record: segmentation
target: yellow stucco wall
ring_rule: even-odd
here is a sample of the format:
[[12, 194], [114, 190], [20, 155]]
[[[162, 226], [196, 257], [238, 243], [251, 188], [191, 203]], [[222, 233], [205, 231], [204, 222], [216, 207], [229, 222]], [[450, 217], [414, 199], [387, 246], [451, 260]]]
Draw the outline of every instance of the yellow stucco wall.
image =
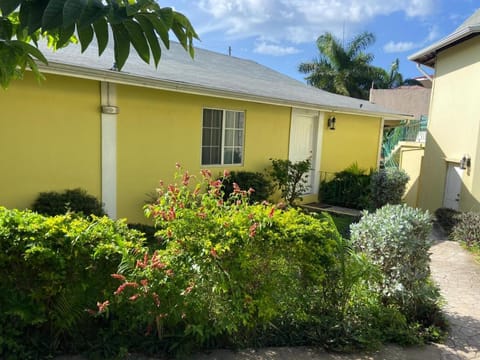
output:
[[[153, 191], [160, 180], [171, 182], [177, 161], [192, 174], [198, 174], [201, 167], [201, 134], [203, 107], [245, 111], [245, 131], [244, 162], [243, 166], [228, 166], [232, 170], [263, 171], [270, 163], [269, 158], [288, 158], [289, 131], [291, 112], [289, 108], [171, 92], [127, 86], [117, 86], [117, 103], [120, 109], [118, 120], [118, 167], [117, 208], [119, 217], [128, 217], [129, 222], [141, 222], [145, 221], [141, 208], [147, 198], [146, 194]], [[224, 166], [210, 168], [215, 176], [223, 171]]]
[[443, 202], [447, 165], [446, 159], [453, 160], [460, 160], [465, 153], [472, 157], [472, 168], [469, 175], [464, 171], [460, 205], [461, 210], [480, 209], [479, 205], [480, 195], [480, 167], [478, 163], [480, 159], [480, 151], [478, 141], [480, 134], [480, 108], [478, 98], [478, 84], [480, 80], [480, 38], [476, 37], [439, 53], [437, 57], [436, 69], [432, 92], [426, 147], [422, 170], [421, 184], [419, 198], [419, 206], [432, 211], [442, 206]]
[[377, 168], [379, 147], [380, 143], [380, 133], [382, 125], [381, 118], [336, 113], [332, 114], [326, 113], [325, 119], [332, 115], [336, 117], [336, 130], [329, 130], [327, 127], [327, 121], [325, 121], [325, 128], [323, 134], [323, 145], [321, 161], [321, 172], [333, 173], [343, 170], [356, 162], [360, 168], [368, 170]]
[[40, 86], [28, 72], [23, 80], [14, 81], [6, 92], [0, 89], [0, 205], [12, 208], [29, 208], [40, 191], [61, 191], [68, 188], [82, 187], [95, 196], [100, 197], [101, 182], [99, 87], [98, 82], [51, 75], [46, 75], [47, 79]]
[[402, 200], [411, 207], [418, 207], [418, 192], [420, 184], [420, 174], [421, 166], [424, 154], [424, 144], [405, 142], [399, 150], [400, 161], [399, 159], [399, 168], [405, 171], [409, 175], [410, 179], [406, 186], [405, 192]]

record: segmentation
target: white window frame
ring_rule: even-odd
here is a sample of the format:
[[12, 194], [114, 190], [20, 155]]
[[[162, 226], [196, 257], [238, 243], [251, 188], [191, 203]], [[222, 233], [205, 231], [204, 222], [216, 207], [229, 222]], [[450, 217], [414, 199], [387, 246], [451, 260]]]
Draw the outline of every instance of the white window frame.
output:
[[[243, 166], [244, 162], [245, 140], [246, 117], [244, 110], [237, 110], [225, 109], [209, 107], [204, 107], [202, 110], [202, 128], [201, 151], [201, 157], [200, 161], [202, 166]], [[222, 111], [221, 136], [221, 163], [207, 164], [203, 164], [203, 151], [204, 145], [203, 140], [204, 118], [204, 111], [207, 110]], [[241, 156], [241, 162], [235, 163], [225, 164], [225, 156], [226, 120], [226, 116], [227, 112], [238, 113], [243, 113], [243, 128], [232, 128], [238, 130], [242, 130]]]

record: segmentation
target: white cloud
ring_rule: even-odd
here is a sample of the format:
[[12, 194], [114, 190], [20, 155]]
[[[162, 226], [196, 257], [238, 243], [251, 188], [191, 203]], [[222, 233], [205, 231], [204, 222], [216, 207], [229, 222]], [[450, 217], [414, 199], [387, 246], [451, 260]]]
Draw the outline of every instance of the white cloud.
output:
[[386, 44], [385, 44], [383, 48], [386, 53], [393, 53], [404, 52], [409, 51], [418, 47], [418, 44], [417, 44], [413, 42], [395, 42], [391, 41]]
[[387, 53], [396, 53], [409, 51], [413, 49], [419, 48], [427, 45], [439, 37], [439, 31], [437, 26], [432, 26], [429, 30], [428, 34], [424, 40], [419, 42], [401, 41], [398, 42], [390, 41], [383, 46], [383, 50]]
[[254, 52], [261, 54], [267, 55], [280, 56], [295, 54], [299, 52], [300, 52], [300, 50], [294, 47], [290, 46], [284, 46], [273, 44], [269, 44], [265, 42], [261, 42], [256, 44], [254, 50]]
[[245, 38], [252, 37], [277, 41], [286, 41], [297, 44], [314, 41], [319, 34], [328, 30], [340, 36], [342, 30], [342, 26], [345, 21], [352, 28], [358, 28], [380, 15], [388, 15], [395, 12], [404, 12], [407, 17], [422, 17], [433, 11], [436, 3], [440, 0], [397, 0], [393, 1], [379, 0], [200, 0], [196, 5], [210, 19], [208, 24], [199, 26], [200, 37], [202, 29], [204, 32], [223, 30], [227, 36], [234, 38]]

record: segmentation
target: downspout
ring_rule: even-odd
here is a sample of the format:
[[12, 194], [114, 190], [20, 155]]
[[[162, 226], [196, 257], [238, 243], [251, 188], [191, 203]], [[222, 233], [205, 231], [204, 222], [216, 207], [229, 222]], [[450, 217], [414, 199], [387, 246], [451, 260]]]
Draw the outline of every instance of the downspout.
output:
[[428, 74], [427, 75], [426, 71], [422, 68], [420, 63], [416, 63], [416, 66], [419, 71], [420, 72], [427, 78], [432, 82], [433, 82], [433, 81], [432, 77]]

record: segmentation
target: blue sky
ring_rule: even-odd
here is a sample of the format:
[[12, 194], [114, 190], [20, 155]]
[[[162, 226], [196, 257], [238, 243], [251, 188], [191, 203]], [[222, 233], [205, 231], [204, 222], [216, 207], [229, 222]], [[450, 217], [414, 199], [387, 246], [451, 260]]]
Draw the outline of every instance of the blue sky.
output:
[[315, 44], [316, 37], [327, 31], [334, 33], [338, 38], [347, 40], [364, 31], [372, 32], [376, 37], [376, 43], [368, 49], [375, 57], [373, 64], [387, 69], [396, 58], [400, 58], [400, 72], [407, 78], [421, 75], [413, 64], [406, 57], [451, 33], [480, 6], [477, 0], [196, 0], [168, 0], [159, 2], [161, 6], [170, 6], [183, 13], [191, 20], [201, 39], [195, 46], [226, 54], [230, 45], [232, 49], [232, 55], [252, 60], [303, 81], [303, 75], [297, 71], [298, 63], [310, 61], [318, 54]]

